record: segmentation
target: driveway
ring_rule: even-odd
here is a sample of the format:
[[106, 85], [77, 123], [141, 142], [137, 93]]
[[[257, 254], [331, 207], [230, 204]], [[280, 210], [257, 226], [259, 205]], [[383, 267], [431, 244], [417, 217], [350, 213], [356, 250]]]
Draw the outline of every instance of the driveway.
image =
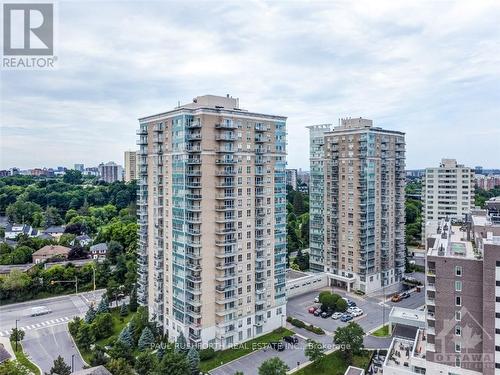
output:
[[299, 337], [299, 341], [297, 345], [293, 346], [288, 346], [284, 351], [279, 352], [271, 348], [262, 349], [254, 352], [244, 357], [238, 359], [209, 372], [211, 375], [234, 375], [234, 373], [238, 371], [242, 372], [246, 375], [258, 375], [258, 367], [265, 361], [273, 357], [278, 357], [288, 365], [290, 369], [294, 368], [308, 360], [304, 354], [305, 340]]

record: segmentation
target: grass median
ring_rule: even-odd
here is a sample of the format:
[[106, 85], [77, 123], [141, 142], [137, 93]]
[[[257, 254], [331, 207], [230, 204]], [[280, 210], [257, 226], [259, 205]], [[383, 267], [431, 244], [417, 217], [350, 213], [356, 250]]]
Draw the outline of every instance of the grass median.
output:
[[[320, 361], [309, 365], [294, 373], [294, 375], [316, 375], [320, 374], [343, 375], [349, 366], [342, 355], [342, 352], [338, 350], [327, 355]], [[353, 360], [351, 365], [363, 369], [367, 368], [371, 358], [371, 351], [362, 351], [361, 354], [353, 356]]]
[[388, 325], [384, 325], [372, 333], [371, 335], [377, 337], [389, 337], [389, 327]]
[[272, 342], [281, 340], [285, 336], [294, 334], [295, 333], [285, 328], [279, 328], [270, 333], [263, 335], [259, 337], [237, 345], [232, 348], [215, 352], [215, 356], [200, 363], [200, 370], [204, 372], [208, 371], [245, 355], [262, 348]]
[[16, 345], [15, 341], [11, 341], [11, 345], [16, 357], [16, 360], [22, 365], [28, 369], [34, 374], [37, 375], [41, 375], [40, 369], [32, 362], [30, 361], [26, 355], [23, 350], [22, 345], [19, 341], [17, 347], [17, 352], [16, 349]]

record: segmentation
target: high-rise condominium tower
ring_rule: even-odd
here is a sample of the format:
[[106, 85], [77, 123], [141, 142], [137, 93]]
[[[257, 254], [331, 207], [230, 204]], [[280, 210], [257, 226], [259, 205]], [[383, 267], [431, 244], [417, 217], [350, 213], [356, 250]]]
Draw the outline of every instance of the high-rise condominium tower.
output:
[[405, 148], [404, 133], [373, 127], [371, 120], [358, 118], [354, 119], [342, 119], [339, 126], [323, 125], [310, 126], [310, 255], [311, 269], [328, 272], [337, 284], [366, 292], [370, 292], [401, 280], [404, 269], [404, 222]]
[[140, 119], [138, 160], [139, 164], [139, 298], [141, 303], [148, 304], [150, 316], [155, 318], [172, 340], [183, 332], [190, 343], [226, 347], [246, 340], [284, 325], [286, 304], [285, 287], [286, 249], [286, 183], [285, 179], [286, 147], [286, 117], [267, 115], [239, 109], [239, 99], [207, 95], [195, 98], [192, 102], [169, 111]]
[[124, 156], [124, 178], [125, 182], [129, 182], [137, 179], [137, 175], [138, 175], [137, 171], [138, 167], [137, 162], [137, 155], [136, 151], [125, 151]]
[[[474, 170], [458, 163], [453, 159], [442, 159], [438, 168], [426, 168], [422, 189], [423, 199], [424, 230], [425, 228], [425, 223], [445, 218], [463, 220], [465, 214], [469, 213], [474, 207]], [[429, 233], [424, 233], [424, 239], [428, 237]]]

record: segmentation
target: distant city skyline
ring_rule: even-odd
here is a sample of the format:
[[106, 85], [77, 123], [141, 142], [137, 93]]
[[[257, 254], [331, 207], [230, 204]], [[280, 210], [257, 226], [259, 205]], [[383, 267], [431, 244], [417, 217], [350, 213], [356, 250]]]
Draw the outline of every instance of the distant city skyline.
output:
[[95, 166], [108, 160], [122, 161], [124, 151], [135, 148], [137, 118], [146, 113], [160, 113], [204, 93], [241, 97], [241, 107], [265, 113], [277, 113], [288, 117], [288, 168], [308, 168], [309, 162], [306, 126], [324, 123], [337, 124], [342, 117], [365, 117], [382, 127], [406, 133], [407, 169], [420, 169], [437, 164], [443, 158], [455, 158], [468, 166], [498, 167], [500, 100], [500, 23], [500, 2], [375, 2], [291, 3], [250, 1], [241, 3], [226, 2], [176, 3], [149, 2], [147, 7], [138, 2], [106, 2], [99, 5], [99, 11], [85, 2], [60, 2], [58, 8], [59, 29], [57, 41], [58, 69], [43, 71], [3, 71], [1, 79], [1, 115], [0, 168], [83, 164]]

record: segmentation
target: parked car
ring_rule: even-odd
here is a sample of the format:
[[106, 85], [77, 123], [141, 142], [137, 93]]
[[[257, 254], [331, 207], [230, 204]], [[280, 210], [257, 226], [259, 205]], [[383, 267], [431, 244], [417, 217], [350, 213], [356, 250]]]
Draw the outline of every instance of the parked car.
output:
[[343, 314], [339, 312], [334, 312], [336, 313], [332, 314], [332, 319], [336, 319], [334, 320], [340, 319]]
[[397, 302], [401, 301], [401, 296], [398, 294], [396, 294], [392, 296], [391, 301], [393, 302]]
[[403, 299], [409, 298], [410, 297], [410, 293], [406, 292], [403, 292], [400, 297]]
[[283, 342], [279, 341], [275, 341], [277, 342], [271, 342], [270, 345], [272, 348], [278, 351], [283, 351], [285, 350], [285, 346]]
[[298, 342], [298, 338], [295, 336], [284, 336], [283, 339], [286, 342], [292, 344], [297, 344]]
[[319, 295], [314, 298], [314, 303], [319, 303], [320, 302], [319, 299]]
[[359, 309], [357, 310], [353, 310], [355, 311], [351, 312], [351, 314], [353, 317], [357, 317], [363, 315], [363, 310]]
[[343, 322], [347, 322], [353, 319], [353, 317], [349, 314], [343, 314], [340, 319]]
[[331, 315], [332, 317], [333, 311], [329, 310], [322, 312], [321, 315], [322, 318], [329, 318]]
[[315, 310], [314, 313], [315, 316], [320, 316], [322, 312], [321, 308], [319, 308]]
[[356, 305], [357, 304], [353, 301], [349, 300], [349, 302], [347, 303], [349, 307], [355, 307]]
[[313, 306], [308, 308], [308, 312], [311, 314], [315, 314], [314, 313], [318, 308], [317, 306]]
[[360, 308], [356, 307], [349, 307], [347, 310], [348, 313], [350, 313], [362, 311]]

